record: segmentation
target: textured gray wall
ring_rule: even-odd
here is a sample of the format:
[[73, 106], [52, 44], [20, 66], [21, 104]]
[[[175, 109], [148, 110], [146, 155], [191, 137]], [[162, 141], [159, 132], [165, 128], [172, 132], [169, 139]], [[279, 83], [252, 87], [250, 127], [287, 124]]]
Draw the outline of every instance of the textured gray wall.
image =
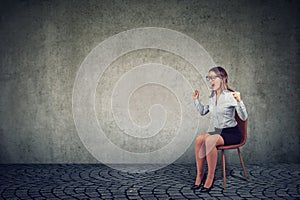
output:
[[[83, 163], [98, 162], [85, 147], [78, 136], [73, 118], [72, 107], [72, 94], [74, 81], [81, 64], [90, 51], [107, 38], [120, 32], [139, 27], [162, 27], [178, 31], [189, 36], [202, 45], [216, 63], [225, 67], [229, 74], [230, 85], [241, 93], [249, 113], [248, 140], [242, 151], [246, 163], [285, 162], [299, 162], [299, 93], [299, 50], [300, 24], [297, 20], [300, 16], [300, 7], [297, 1], [178, 1], [108, 1], [1, 1], [0, 6], [1, 15], [0, 30], [0, 163]], [[136, 58], [157, 59], [166, 52], [142, 50], [126, 56], [115, 67], [116, 73], [109, 71], [101, 88], [111, 89], [111, 80], [120, 75], [128, 62], [136, 63]], [[194, 162], [193, 143], [176, 162]], [[122, 139], [114, 135], [110, 138], [124, 148], [129, 147]], [[237, 162], [236, 152], [227, 152], [229, 162]], [[106, 123], [103, 114], [101, 109], [97, 110], [99, 123]], [[201, 88], [200, 81], [190, 81], [193, 86]], [[150, 149], [163, 144], [154, 143], [146, 148]], [[108, 126], [104, 129], [113, 133], [115, 129]], [[192, 80], [193, 80], [193, 70], [186, 74]], [[99, 90], [97, 94], [104, 94], [105, 90]], [[169, 64], [179, 58], [170, 59]], [[108, 156], [110, 152], [102, 152]]]

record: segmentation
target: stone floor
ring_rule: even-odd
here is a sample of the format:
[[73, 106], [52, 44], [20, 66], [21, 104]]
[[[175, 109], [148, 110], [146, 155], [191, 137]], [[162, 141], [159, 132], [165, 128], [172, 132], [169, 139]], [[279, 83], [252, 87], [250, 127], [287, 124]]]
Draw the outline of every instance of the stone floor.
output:
[[143, 173], [128, 173], [116, 170], [100, 164], [59, 164], [39, 165], [35, 164], [29, 165], [18, 164], [16, 165], [0, 165], [0, 198], [3, 199], [144, 199], [148, 200], [161, 199], [223, 199], [300, 199], [300, 164], [255, 165], [246, 165], [248, 177], [248, 181], [244, 181], [240, 165], [227, 165], [227, 189], [223, 191], [223, 182], [221, 174], [221, 167], [217, 165], [214, 187], [207, 195], [190, 189], [194, 182], [195, 172], [195, 165], [186, 165], [172, 164], [166, 167], [156, 171]]

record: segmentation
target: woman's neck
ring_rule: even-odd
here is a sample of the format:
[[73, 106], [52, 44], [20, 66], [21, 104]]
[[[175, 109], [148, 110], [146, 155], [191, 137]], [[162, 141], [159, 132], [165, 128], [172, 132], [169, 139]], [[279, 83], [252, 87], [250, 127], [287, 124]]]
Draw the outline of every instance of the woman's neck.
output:
[[221, 89], [219, 89], [215, 91], [218, 97], [223, 91], [223, 89], [219, 88]]

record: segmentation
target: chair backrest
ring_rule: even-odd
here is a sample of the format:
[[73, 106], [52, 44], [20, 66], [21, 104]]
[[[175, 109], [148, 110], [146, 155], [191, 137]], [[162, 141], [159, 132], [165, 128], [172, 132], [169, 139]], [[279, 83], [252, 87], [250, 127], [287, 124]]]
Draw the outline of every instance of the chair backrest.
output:
[[247, 135], [247, 120], [244, 121], [240, 119], [240, 118], [237, 113], [236, 111], [235, 113], [235, 118], [238, 124], [238, 127], [241, 133], [243, 138], [240, 144], [241, 144], [241, 146], [245, 144], [246, 143]]

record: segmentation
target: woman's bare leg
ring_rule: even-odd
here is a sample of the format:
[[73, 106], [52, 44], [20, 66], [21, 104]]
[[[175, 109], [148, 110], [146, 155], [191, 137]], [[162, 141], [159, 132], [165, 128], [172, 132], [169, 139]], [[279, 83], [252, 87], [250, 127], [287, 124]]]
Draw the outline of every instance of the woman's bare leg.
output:
[[206, 153], [206, 157], [208, 168], [208, 173], [206, 181], [204, 187], [206, 188], [210, 188], [212, 184], [214, 177], [217, 161], [218, 154], [216, 146], [222, 145], [224, 144], [224, 140], [223, 139], [220, 135], [216, 134], [214, 135], [210, 135], [206, 137], [205, 141]]
[[196, 178], [195, 185], [199, 185], [201, 182], [204, 174], [205, 156], [206, 155], [205, 150], [205, 138], [210, 134], [206, 133], [205, 133], [198, 136], [197, 135], [195, 146], [195, 155], [196, 161], [197, 173]]

